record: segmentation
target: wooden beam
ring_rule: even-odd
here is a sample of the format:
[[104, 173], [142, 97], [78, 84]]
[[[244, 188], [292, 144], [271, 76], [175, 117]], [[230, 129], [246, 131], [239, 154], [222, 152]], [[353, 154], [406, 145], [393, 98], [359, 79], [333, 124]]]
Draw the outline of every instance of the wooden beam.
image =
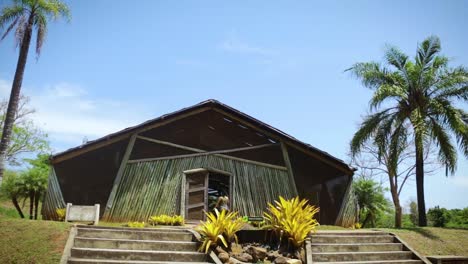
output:
[[137, 135], [136, 133], [132, 135], [128, 144], [118, 171], [110, 194], [108, 199], [107, 204], [105, 209], [106, 211], [112, 207], [113, 203], [119, 183], [120, 183], [124, 170], [132, 152]]
[[290, 159], [288, 153], [286, 144], [282, 141], [281, 142], [281, 148], [283, 156], [283, 157], [286, 167], [287, 168], [291, 186], [294, 192], [298, 195], [298, 193], [294, 177], [294, 175], [291, 164]]
[[[347, 168], [342, 167], [344, 166], [337, 165], [338, 161], [335, 162], [325, 158], [319, 154], [316, 153], [306, 148], [291, 140], [286, 139], [285, 144], [295, 148], [310, 155], [319, 160], [339, 170], [346, 173], [347, 175], [351, 175], [355, 172]], [[258, 128], [257, 126], [250, 123], [234, 115], [223, 110], [217, 108], [213, 108], [213, 110], [219, 113], [228, 117], [228, 118], [240, 123], [252, 129], [262, 133], [271, 138], [279, 142], [283, 140], [281, 137], [263, 129]]]
[[164, 141], [152, 138], [141, 136], [137, 136], [138, 139], [140, 139], [158, 144], [170, 146], [172, 147], [190, 151], [197, 152], [204, 152], [204, 150], [199, 149], [181, 145], [166, 141]]
[[[222, 155], [222, 153], [229, 153], [247, 150], [257, 149], [261, 148], [275, 146], [279, 144], [273, 143], [268, 143], [270, 144], [265, 144], [254, 146], [231, 149], [214, 151], [207, 152], [203, 150], [197, 149], [198, 153], [171, 156], [154, 158], [149, 158], [132, 160], [128, 160], [128, 163], [148, 162], [151, 161], [163, 160], [181, 158], [193, 157], [207, 155], [213, 155], [234, 160], [242, 161], [243, 162], [252, 163], [257, 165], [269, 167], [282, 170], [287, 170], [287, 168], [285, 167], [256, 161], [244, 159], [227, 155]], [[179, 145], [172, 143], [172, 145], [179, 146]], [[180, 146], [183, 147], [185, 146]]]
[[51, 160], [51, 164], [56, 164], [61, 162], [83, 154], [97, 149], [128, 138], [133, 134], [137, 134], [159, 127], [163, 126], [174, 121], [175, 121], [210, 110], [213, 107], [205, 107], [182, 114], [170, 117], [166, 119], [157, 120], [155, 124], [146, 126], [142, 124], [138, 125], [133, 128], [128, 129], [128, 132], [121, 131], [114, 133], [115, 134], [123, 133], [120, 135], [112, 136], [113, 134], [111, 134], [101, 138], [94, 140], [95, 142], [91, 142], [82, 146], [74, 150], [65, 151], [63, 154], [57, 154], [57, 157]]

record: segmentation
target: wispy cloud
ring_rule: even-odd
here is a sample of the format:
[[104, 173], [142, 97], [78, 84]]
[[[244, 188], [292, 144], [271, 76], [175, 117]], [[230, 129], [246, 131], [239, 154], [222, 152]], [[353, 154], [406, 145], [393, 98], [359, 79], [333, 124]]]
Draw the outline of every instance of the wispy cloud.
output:
[[[91, 97], [85, 88], [71, 83], [63, 82], [57, 84], [44, 87], [34, 87], [34, 89], [23, 88], [24, 94], [31, 98], [31, 105], [36, 111], [31, 117], [35, 123], [47, 133], [54, 144], [66, 147], [74, 146], [82, 143], [83, 137], [91, 140], [136, 124], [148, 118], [149, 114], [143, 109], [136, 105], [132, 105], [128, 103], [101, 98], [95, 98]], [[0, 79], [0, 96], [5, 99], [9, 94], [11, 86], [11, 82]], [[58, 152], [64, 149], [57, 149]]]
[[227, 38], [221, 42], [220, 47], [223, 50], [229, 52], [243, 54], [247, 54], [263, 56], [268, 56], [275, 55], [276, 51], [268, 48], [253, 44], [239, 37], [236, 32], [231, 32]]

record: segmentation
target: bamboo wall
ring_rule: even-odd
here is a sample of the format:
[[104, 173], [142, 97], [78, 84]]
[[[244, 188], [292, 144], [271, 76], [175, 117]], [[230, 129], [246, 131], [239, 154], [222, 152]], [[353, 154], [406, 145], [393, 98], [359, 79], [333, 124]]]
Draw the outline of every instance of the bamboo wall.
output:
[[352, 183], [350, 184], [346, 192], [342, 203], [342, 207], [336, 220], [335, 225], [339, 226], [348, 227], [352, 227], [354, 226], [358, 219], [359, 212], [359, 208], [356, 195], [355, 194]]
[[49, 175], [48, 183], [48, 187], [45, 196], [41, 212], [43, 219], [50, 220], [58, 220], [58, 216], [56, 212], [56, 208], [65, 208], [66, 206], [60, 187], [55, 171], [53, 167], [51, 167]]
[[232, 210], [239, 211], [240, 215], [262, 215], [268, 202], [272, 202], [281, 195], [289, 198], [297, 195], [291, 186], [287, 171], [211, 155], [132, 163], [127, 164], [116, 192], [113, 206], [105, 211], [103, 218], [109, 221], [126, 221], [135, 220], [146, 221], [149, 216], [161, 214], [180, 214], [180, 205], [183, 171], [198, 168], [213, 168], [231, 173], [233, 178], [232, 203]]

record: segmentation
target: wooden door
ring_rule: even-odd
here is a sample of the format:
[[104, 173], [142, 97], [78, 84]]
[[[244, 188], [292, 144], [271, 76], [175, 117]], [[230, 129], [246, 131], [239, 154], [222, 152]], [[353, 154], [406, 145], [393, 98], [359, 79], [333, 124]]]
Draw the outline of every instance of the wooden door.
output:
[[208, 207], [208, 186], [209, 172], [207, 170], [186, 174], [185, 213], [185, 220], [205, 220], [205, 216], [204, 211], [207, 211]]

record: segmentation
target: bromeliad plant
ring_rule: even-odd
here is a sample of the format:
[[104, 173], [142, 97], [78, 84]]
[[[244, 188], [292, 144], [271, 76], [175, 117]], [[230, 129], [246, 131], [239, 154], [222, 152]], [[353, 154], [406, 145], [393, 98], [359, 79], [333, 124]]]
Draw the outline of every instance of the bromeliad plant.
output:
[[280, 196], [279, 201], [275, 201], [274, 204], [268, 203], [268, 212], [263, 213], [267, 223], [265, 228], [271, 228], [278, 237], [281, 242], [283, 238], [287, 238], [288, 242], [288, 248], [290, 243], [296, 248], [302, 246], [309, 233], [316, 230], [314, 229], [319, 225], [318, 221], [314, 218], [315, 214], [319, 212], [319, 208], [308, 204], [306, 199], [301, 200], [297, 197], [287, 200]]
[[184, 225], [184, 219], [182, 216], [178, 215], [171, 216], [163, 214], [161, 215], [156, 216], [152, 216], [149, 218], [149, 222], [152, 226], [159, 225], [164, 225], [179, 226]]
[[214, 212], [205, 212], [207, 219], [206, 221], [201, 221], [199, 227], [198, 225], [196, 229], [202, 237], [203, 242], [198, 251], [203, 251], [207, 253], [211, 247], [223, 245], [227, 248], [229, 247], [229, 243], [235, 241], [236, 243], [238, 242], [236, 232], [242, 228], [244, 224], [242, 218], [238, 217], [237, 212], [229, 212], [225, 210], [219, 211], [216, 208]]

